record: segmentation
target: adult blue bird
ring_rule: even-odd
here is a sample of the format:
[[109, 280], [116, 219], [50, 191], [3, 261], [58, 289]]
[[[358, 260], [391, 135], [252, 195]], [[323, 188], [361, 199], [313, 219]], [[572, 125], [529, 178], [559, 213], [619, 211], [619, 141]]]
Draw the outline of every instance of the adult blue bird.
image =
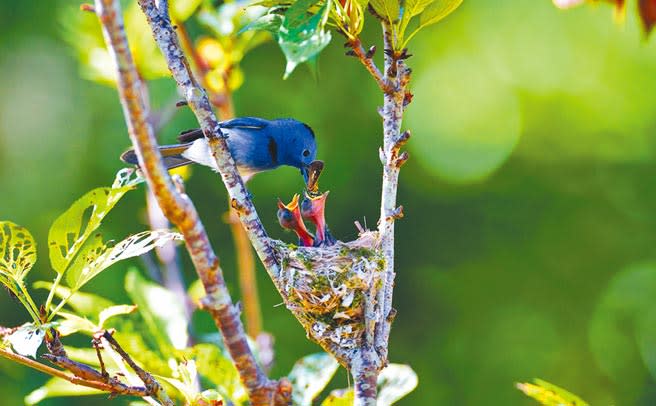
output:
[[[285, 165], [298, 168], [307, 185], [309, 166], [316, 158], [316, 144], [314, 132], [307, 124], [288, 118], [269, 120], [253, 117], [241, 117], [221, 122], [220, 126], [226, 138], [228, 148], [244, 181], [248, 181], [255, 174]], [[160, 151], [167, 169], [173, 168], [193, 163], [209, 166], [216, 171], [217, 167], [212, 155], [207, 141], [200, 128], [181, 133], [178, 139], [180, 144], [161, 146]], [[131, 149], [121, 155], [122, 161], [132, 164], [138, 164], [136, 153]]]

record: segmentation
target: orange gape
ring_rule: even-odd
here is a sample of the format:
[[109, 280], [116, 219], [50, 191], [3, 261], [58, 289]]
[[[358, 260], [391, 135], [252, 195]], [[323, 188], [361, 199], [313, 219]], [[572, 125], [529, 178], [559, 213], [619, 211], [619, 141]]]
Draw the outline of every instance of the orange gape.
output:
[[302, 246], [310, 247], [314, 245], [314, 238], [308, 231], [303, 221], [299, 206], [299, 195], [295, 194], [291, 202], [286, 205], [278, 198], [278, 205], [279, 209], [277, 214], [280, 225], [286, 229], [293, 230], [299, 238], [299, 244]]

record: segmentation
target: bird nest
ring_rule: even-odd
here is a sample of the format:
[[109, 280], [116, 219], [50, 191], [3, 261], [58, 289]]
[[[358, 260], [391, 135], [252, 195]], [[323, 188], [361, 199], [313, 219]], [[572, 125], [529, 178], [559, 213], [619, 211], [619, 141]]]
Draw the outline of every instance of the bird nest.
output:
[[381, 275], [385, 264], [383, 256], [375, 248], [377, 241], [377, 233], [368, 231], [361, 234], [357, 240], [345, 243], [340, 241], [329, 247], [298, 247], [273, 240], [281, 269], [277, 282], [277, 286], [284, 297], [287, 306], [301, 323], [307, 332], [309, 338], [315, 341], [332, 354], [343, 364], [347, 363], [350, 353], [361, 346], [365, 331], [365, 312], [374, 310], [376, 296], [382, 285]]

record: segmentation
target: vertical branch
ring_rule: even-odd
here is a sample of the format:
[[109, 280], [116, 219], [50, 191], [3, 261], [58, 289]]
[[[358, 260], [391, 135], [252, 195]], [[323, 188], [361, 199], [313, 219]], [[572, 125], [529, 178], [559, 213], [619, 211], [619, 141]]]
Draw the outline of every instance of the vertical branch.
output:
[[350, 369], [355, 381], [355, 406], [376, 406], [377, 384], [378, 373], [388, 363], [388, 347], [389, 335], [394, 314], [392, 299], [395, 275], [394, 228], [395, 220], [403, 216], [403, 206], [396, 207], [399, 170], [408, 158], [408, 153], [399, 151], [411, 135], [408, 131], [400, 133], [405, 103], [409, 100], [406, 89], [410, 76], [410, 69], [406, 66], [404, 61], [408, 56], [405, 50], [400, 51], [394, 50], [395, 36], [392, 24], [383, 20], [382, 27], [384, 46], [384, 68], [382, 73], [376, 66], [372, 59], [375, 47], [366, 52], [358, 38], [351, 40], [346, 44], [352, 48], [347, 54], [356, 56], [372, 76], [383, 93], [384, 101], [381, 113], [383, 120], [383, 145], [379, 151], [383, 170], [380, 215], [378, 223], [378, 234], [380, 250], [385, 260], [385, 264], [382, 276], [382, 286], [375, 298], [367, 296], [365, 308], [365, 324], [372, 327], [365, 329], [365, 340], [362, 347], [358, 348], [350, 363]]
[[402, 206], [397, 207], [396, 202], [399, 172], [400, 168], [408, 158], [407, 152], [400, 153], [400, 149], [409, 137], [409, 132], [400, 133], [403, 115], [405, 92], [410, 72], [401, 58], [401, 54], [396, 53], [392, 47], [392, 31], [390, 25], [384, 22], [382, 26], [385, 50], [384, 61], [384, 74], [389, 82], [393, 84], [394, 91], [384, 95], [384, 103], [382, 112], [384, 137], [383, 147], [380, 151], [380, 156], [383, 167], [383, 173], [381, 199], [381, 209], [378, 227], [381, 249], [385, 260], [384, 283], [378, 297], [379, 309], [381, 313], [376, 329], [376, 349], [386, 364], [388, 349], [388, 341], [392, 316], [392, 298], [395, 274], [394, 259], [394, 230], [395, 220], [403, 215]]
[[[234, 362], [253, 405], [281, 405], [289, 402], [289, 397], [281, 396], [281, 392], [287, 396], [288, 383], [269, 380], [258, 365], [249, 347], [237, 310], [231, 300], [218, 259], [211, 246], [203, 225], [191, 200], [180, 188], [176, 188], [164, 165], [151, 127], [147, 120], [148, 115], [141, 95], [143, 91], [128, 45], [118, 0], [95, 0], [95, 8], [100, 20], [105, 41], [118, 70], [117, 85], [124, 114], [128, 127], [128, 131], [149, 187], [155, 195], [159, 205], [166, 216], [182, 233], [194, 266], [204, 286], [207, 296], [202, 300], [206, 310], [210, 313], [223, 336], [225, 344]], [[162, 11], [166, 10], [166, 2], [161, 0]], [[153, 9], [156, 7], [154, 2], [150, 2]], [[220, 134], [218, 126], [214, 129]]]

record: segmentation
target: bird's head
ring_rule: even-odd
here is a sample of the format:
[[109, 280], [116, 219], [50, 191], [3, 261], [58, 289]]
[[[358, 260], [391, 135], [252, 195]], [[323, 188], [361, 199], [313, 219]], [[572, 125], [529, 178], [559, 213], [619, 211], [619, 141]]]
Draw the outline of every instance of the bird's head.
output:
[[277, 215], [280, 225], [285, 229], [292, 230], [298, 235], [301, 245], [306, 246], [313, 246], [314, 242], [314, 239], [307, 229], [302, 218], [299, 206], [299, 195], [295, 194], [291, 202], [286, 205], [278, 198], [278, 210]]
[[281, 162], [279, 163], [299, 168], [306, 184], [309, 178], [309, 165], [316, 159], [317, 147], [314, 132], [308, 125], [293, 119], [277, 119], [276, 122], [279, 135], [279, 147]]

